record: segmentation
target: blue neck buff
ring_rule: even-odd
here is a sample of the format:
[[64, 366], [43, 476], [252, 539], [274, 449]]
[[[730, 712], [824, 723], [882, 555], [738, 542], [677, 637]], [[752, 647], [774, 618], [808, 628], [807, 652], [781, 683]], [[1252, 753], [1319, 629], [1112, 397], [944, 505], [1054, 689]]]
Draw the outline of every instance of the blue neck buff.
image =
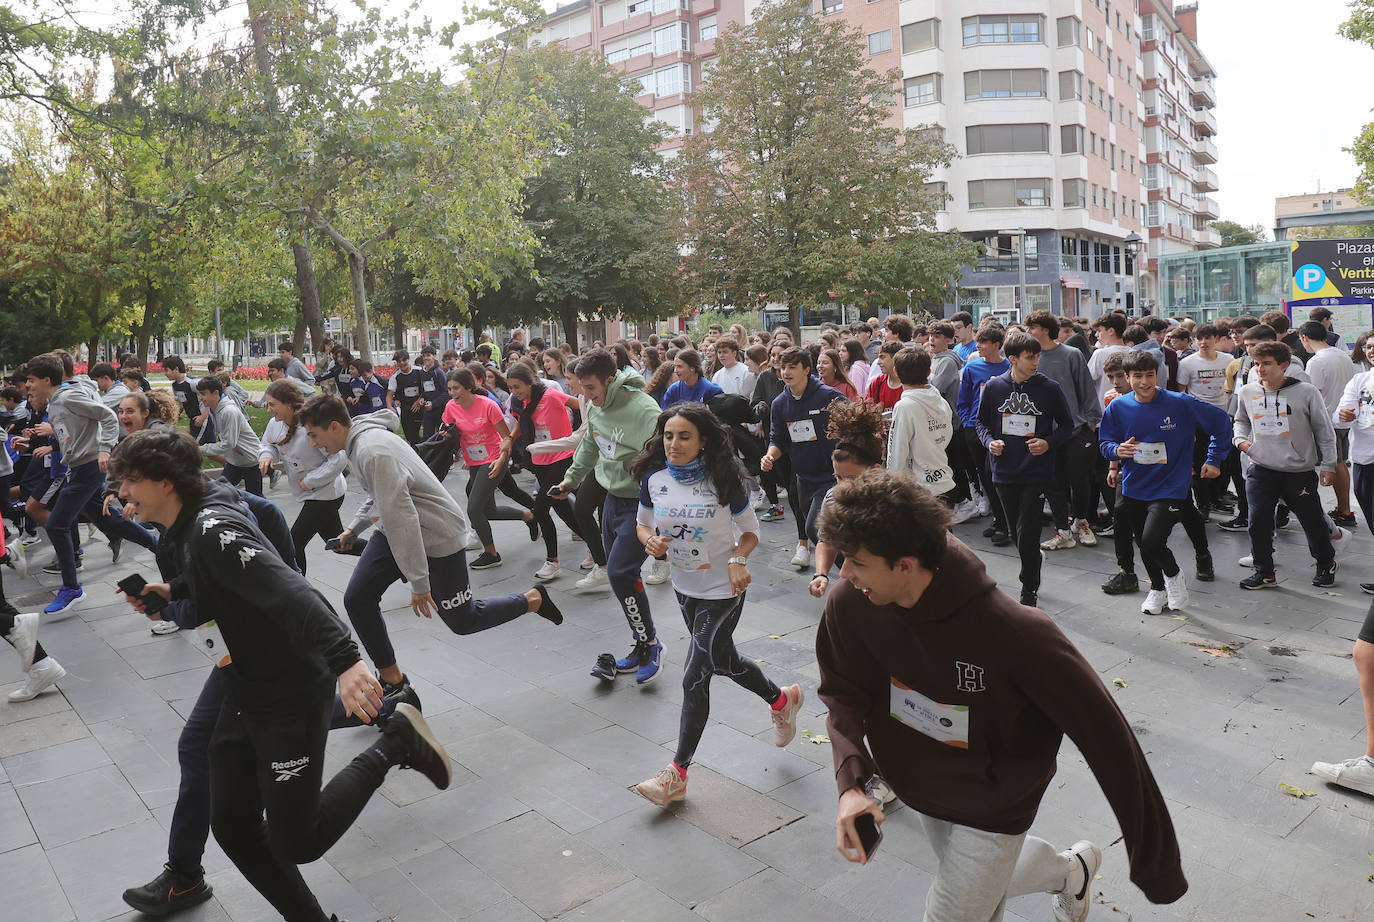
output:
[[665, 460], [669, 473], [676, 482], [687, 484], [698, 482], [705, 477], [706, 463], [704, 455], [699, 454], [694, 460], [685, 465], [677, 465]]

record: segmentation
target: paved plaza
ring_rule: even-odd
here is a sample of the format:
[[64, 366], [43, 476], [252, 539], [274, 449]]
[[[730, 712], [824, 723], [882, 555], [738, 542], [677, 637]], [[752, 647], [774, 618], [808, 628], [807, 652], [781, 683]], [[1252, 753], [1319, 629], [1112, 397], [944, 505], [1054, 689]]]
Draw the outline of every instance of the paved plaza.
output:
[[[668, 665], [654, 685], [603, 684], [587, 674], [598, 654], [627, 648], [627, 625], [609, 592], [572, 593], [573, 574], [551, 584], [568, 620], [559, 628], [533, 616], [479, 635], [460, 637], [409, 612], [407, 587], [395, 585], [384, 600], [391, 636], [434, 728], [455, 762], [452, 788], [438, 793], [419, 774], [396, 770], [340, 843], [304, 871], [326, 909], [349, 922], [540, 919], [753, 922], [919, 921], [934, 861], [910, 809], [890, 812], [884, 844], [867, 868], [846, 863], [834, 849], [835, 788], [813, 648], [820, 607], [791, 566], [791, 520], [765, 525], [737, 643], [780, 685], [799, 682], [806, 693], [798, 737], [785, 751], [772, 747], [768, 706], [726, 680], [714, 681], [711, 720], [692, 768], [687, 802], [665, 812], [638, 797], [631, 787], [669, 762], [678, 728], [684, 628], [669, 585], [648, 588]], [[1332, 591], [1313, 589], [1301, 532], [1279, 534], [1280, 589], [1249, 594], [1236, 587], [1246, 536], [1212, 532], [1218, 582], [1193, 585], [1186, 615], [1142, 616], [1139, 596], [1107, 597], [1097, 587], [1114, 568], [1110, 544], [1051, 553], [1039, 601], [1097, 669], [1135, 729], [1172, 810], [1191, 890], [1174, 906], [1152, 907], [1129, 881], [1124, 842], [1100, 788], [1070, 740], [1032, 831], [1062, 846], [1091, 837], [1105, 852], [1090, 919], [1267, 922], [1374, 919], [1374, 800], [1328, 786], [1306, 772], [1313, 759], [1336, 761], [1364, 751], [1364, 725], [1350, 650], [1368, 601], [1357, 585], [1374, 577], [1374, 542], [1363, 527]], [[154, 579], [151, 553], [130, 554], [115, 568], [100, 538], [86, 544], [85, 608], [44, 622], [40, 640], [70, 672], [57, 693], [0, 708], [0, 918], [37, 922], [139, 919], [119, 899], [124, 888], [151, 880], [166, 858], [167, 829], [178, 784], [176, 737], [210, 666], [183, 635], [155, 636], [115, 593], [115, 581], [136, 570]], [[178, 917], [191, 922], [274, 920], [276, 916], [211, 841], [205, 861], [215, 899]], [[543, 557], [519, 523], [494, 523], [505, 566], [473, 575], [479, 595], [524, 590]], [[6, 571], [6, 591], [23, 611], [44, 605], [59, 578], [36, 572], [52, 555], [46, 543], [32, 549], [35, 575], [22, 582]], [[313, 544], [309, 576], [338, 610], [354, 560], [326, 554]], [[976, 520], [958, 528], [1008, 592], [1016, 593], [1014, 548], [991, 549]], [[361, 727], [331, 733], [327, 776], [368, 743], [377, 731]], [[1006, 918], [1038, 922], [1050, 919], [1048, 896], [1012, 899]], [[564, 565], [575, 568], [586, 549], [563, 535]], [[4, 648], [0, 679], [18, 680], [14, 657]], [[292, 519], [296, 510], [284, 487], [270, 495]], [[1181, 528], [1172, 543], [1192, 577]], [[1316, 792], [1301, 800], [1283, 792], [1281, 783]], [[447, 483], [461, 497], [461, 473]]]

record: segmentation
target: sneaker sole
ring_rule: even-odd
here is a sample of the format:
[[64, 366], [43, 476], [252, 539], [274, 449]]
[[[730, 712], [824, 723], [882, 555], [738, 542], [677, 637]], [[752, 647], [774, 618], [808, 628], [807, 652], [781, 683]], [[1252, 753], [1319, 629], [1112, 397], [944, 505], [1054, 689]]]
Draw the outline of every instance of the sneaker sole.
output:
[[790, 744], [796, 735], [796, 716], [805, 699], [804, 691], [799, 686], [795, 686], [798, 694], [794, 702], [789, 693], [788, 703], [784, 708], [784, 714], [788, 717], [791, 728], [791, 732], [786, 739], [779, 741], [775, 735], [774, 743], [776, 747], [783, 748]]
[[502, 565], [503, 561], [498, 561], [479, 565], [474, 564], [470, 566], [470, 569], [475, 570], [485, 570], [495, 568]]
[[406, 720], [417, 735], [441, 757], [444, 774], [443, 784], [431, 779], [439, 790], [446, 790], [452, 779], [452, 764], [444, 747], [434, 734], [420, 711], [409, 703], [398, 703], [392, 716]]
[[1374, 786], [1368, 787], [1354, 785], [1349, 781], [1343, 781], [1339, 780], [1336, 774], [1332, 772], [1318, 771], [1315, 763], [1310, 770], [1310, 773], [1327, 783], [1341, 787], [1345, 789], [1365, 794], [1370, 796], [1374, 796]]
[[1240, 588], [1252, 591], [1277, 588], [1277, 582], [1270, 582], [1257, 585], [1248, 585], [1240, 584]]
[[639, 795], [651, 803], [661, 807], [665, 807], [673, 803], [680, 802], [685, 800], [685, 790], [680, 790], [669, 794], [663, 800], [659, 800], [651, 796], [638, 786], [637, 784], [634, 789]]

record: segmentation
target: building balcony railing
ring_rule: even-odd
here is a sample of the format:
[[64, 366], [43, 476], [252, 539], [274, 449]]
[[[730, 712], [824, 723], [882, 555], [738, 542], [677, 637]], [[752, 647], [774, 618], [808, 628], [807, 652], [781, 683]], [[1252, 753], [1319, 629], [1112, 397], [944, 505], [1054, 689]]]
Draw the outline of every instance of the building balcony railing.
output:
[[1199, 249], [1208, 248], [1212, 248], [1221, 246], [1221, 235], [1215, 228], [1209, 227], [1194, 230], [1194, 241]]
[[1220, 214], [1218, 203], [1210, 197], [1206, 196], [1196, 196], [1194, 211], [1199, 217], [1207, 217], [1213, 219], [1218, 218]]
[[1197, 108], [1192, 111], [1192, 116], [1196, 132], [1202, 136], [1211, 136], [1216, 134], [1218, 129], [1215, 113], [1210, 108]]
[[1196, 172], [1194, 180], [1194, 184], [1196, 192], [1214, 192], [1218, 190], [1219, 186], [1216, 173], [1208, 167], [1200, 167]]
[[1210, 77], [1191, 77], [1189, 83], [1191, 102], [1196, 107], [1204, 107], [1208, 108], [1216, 106], [1216, 95], [1214, 79]]
[[1195, 139], [1193, 142], [1193, 151], [1195, 161], [1201, 164], [1207, 164], [1216, 163], [1218, 159], [1218, 151], [1215, 143], [1208, 139]]

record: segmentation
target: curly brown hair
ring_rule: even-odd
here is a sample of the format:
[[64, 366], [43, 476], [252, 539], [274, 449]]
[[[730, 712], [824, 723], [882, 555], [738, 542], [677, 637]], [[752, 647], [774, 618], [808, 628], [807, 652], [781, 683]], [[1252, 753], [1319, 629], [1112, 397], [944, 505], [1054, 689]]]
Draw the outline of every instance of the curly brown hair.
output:
[[820, 539], [849, 557], [863, 550], [881, 557], [892, 567], [903, 557], [915, 557], [925, 569], [933, 571], [942, 564], [948, 545], [947, 531], [951, 513], [941, 500], [917, 482], [909, 471], [893, 472], [875, 468], [854, 479], [838, 482], [825, 503], [816, 523]]
[[871, 466], [880, 462], [883, 458], [887, 435], [882, 405], [866, 401], [856, 401], [848, 402], [836, 400], [830, 405], [827, 436], [837, 443], [831, 458], [839, 462], [854, 461]]

